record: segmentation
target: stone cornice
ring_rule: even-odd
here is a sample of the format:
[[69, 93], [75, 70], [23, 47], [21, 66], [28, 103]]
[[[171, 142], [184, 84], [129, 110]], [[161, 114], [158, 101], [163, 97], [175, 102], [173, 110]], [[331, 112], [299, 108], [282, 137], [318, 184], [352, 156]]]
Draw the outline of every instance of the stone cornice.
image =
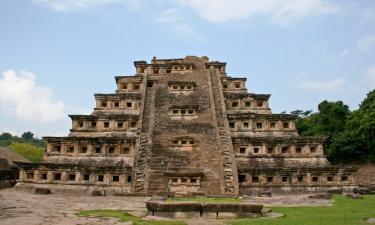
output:
[[245, 142], [248, 143], [248, 142], [255, 143], [278, 144], [308, 144], [316, 143], [320, 144], [324, 144], [327, 139], [327, 137], [323, 136], [285, 136], [279, 137], [269, 136], [267, 137], [233, 137], [232, 140], [234, 144], [240, 144]]
[[340, 166], [331, 166], [319, 167], [313, 166], [307, 167], [309, 166], [299, 167], [264, 167], [258, 168], [260, 167], [243, 167], [239, 166], [238, 169], [241, 173], [245, 172], [253, 174], [257, 174], [272, 173], [287, 174], [299, 172], [302, 173], [319, 173], [319, 175], [322, 171], [325, 173], [331, 174], [336, 174], [340, 171], [341, 171], [345, 174], [346, 173], [350, 174], [356, 172], [358, 168], [358, 166], [348, 166], [344, 167]]
[[84, 162], [76, 164], [76, 163], [72, 164], [66, 163], [67, 164], [57, 163], [17, 163], [18, 166], [23, 169], [43, 169], [43, 167], [49, 169], [71, 169], [79, 171], [86, 171], [84, 170], [93, 171], [103, 172], [106, 171], [113, 171], [130, 172], [132, 171], [132, 167], [126, 166], [113, 166], [105, 165], [101, 166], [100, 164], [90, 165]]
[[108, 137], [102, 136], [104, 137], [87, 137], [77, 136], [57, 137], [49, 137], [43, 137], [44, 141], [45, 140], [49, 143], [59, 142], [59, 143], [67, 141], [68, 142], [75, 142], [79, 141], [97, 143], [122, 143], [120, 142], [127, 143], [135, 143], [136, 139], [136, 137], [131, 137], [121, 136], [115, 137], [117, 136]]
[[116, 83], [119, 83], [117, 82], [121, 79], [126, 79], [124, 78], [129, 79], [130, 79], [130, 80], [138, 82], [142, 82], [143, 78], [142, 76], [115, 76]]
[[97, 99], [105, 99], [109, 98], [116, 99], [141, 99], [142, 96], [141, 93], [126, 93], [121, 92], [117, 93], [108, 93], [110, 94], [96, 93], [94, 95], [96, 100]]
[[224, 91], [224, 97], [228, 99], [239, 99], [248, 98], [252, 98], [256, 100], [269, 100], [271, 94], [259, 94], [243, 92], [237, 92], [229, 91], [231, 92]]
[[270, 120], [285, 119], [293, 120], [297, 119], [297, 116], [289, 114], [263, 114], [249, 113], [238, 112], [234, 113], [228, 114], [228, 119], [247, 119], [258, 118], [256, 119], [262, 118]]
[[81, 119], [86, 120], [90, 120], [107, 119], [122, 120], [131, 118], [132, 119], [138, 119], [138, 115], [130, 114], [111, 114], [109, 115], [69, 115], [69, 117], [73, 120], [77, 120]]
[[248, 78], [240, 77], [223, 77], [222, 80], [233, 81], [246, 81], [247, 79]]

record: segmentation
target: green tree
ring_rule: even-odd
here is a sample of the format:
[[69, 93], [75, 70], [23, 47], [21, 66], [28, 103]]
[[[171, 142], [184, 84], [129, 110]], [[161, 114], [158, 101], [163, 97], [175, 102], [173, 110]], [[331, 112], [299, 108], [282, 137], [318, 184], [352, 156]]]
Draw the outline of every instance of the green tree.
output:
[[24, 132], [21, 136], [22, 139], [26, 140], [30, 140], [34, 139], [34, 134], [32, 132], [28, 131], [29, 132]]
[[13, 135], [11, 133], [5, 132], [0, 135], [0, 140], [8, 140], [13, 138]]
[[29, 160], [33, 162], [39, 162], [41, 161], [43, 157], [44, 149], [39, 147], [37, 147], [29, 143], [13, 142], [9, 147], [10, 149], [19, 154], [23, 156]]
[[319, 111], [315, 113], [311, 113], [310, 111], [304, 111], [298, 110], [291, 113], [298, 116], [296, 125], [301, 135], [309, 136], [312, 135], [324, 135], [328, 137], [325, 147], [326, 153], [329, 159], [334, 162], [339, 163], [355, 162], [359, 163], [368, 161], [375, 162], [375, 89], [367, 94], [367, 96], [360, 105], [358, 110], [350, 112], [349, 107], [341, 101], [333, 102], [324, 101], [320, 103], [318, 107]]
[[346, 121], [350, 113], [349, 107], [341, 101], [334, 102], [322, 101], [318, 106], [319, 113], [316, 119], [317, 124], [317, 128], [316, 128], [318, 133], [324, 135], [331, 137], [340, 132], [344, 130], [345, 128]]
[[[367, 96], [360, 105], [359, 109], [353, 112], [349, 118], [346, 124], [346, 128], [345, 133], [347, 138], [349, 137], [352, 139], [356, 140], [355, 144], [351, 144], [350, 150], [347, 146], [341, 145], [339, 150], [338, 147], [334, 150], [339, 151], [343, 154], [346, 154], [348, 151], [356, 153], [356, 155], [352, 157], [362, 162], [368, 161], [375, 162], [375, 89], [367, 94]], [[336, 141], [342, 141], [339, 137]]]
[[290, 113], [297, 116], [297, 121], [296, 125], [301, 135], [309, 136], [316, 135], [324, 135], [329, 137], [330, 139], [334, 134], [344, 130], [346, 121], [350, 113], [349, 107], [341, 101], [334, 102], [322, 101], [318, 106], [318, 112], [314, 113], [313, 114], [311, 110], [307, 111], [297, 110]]

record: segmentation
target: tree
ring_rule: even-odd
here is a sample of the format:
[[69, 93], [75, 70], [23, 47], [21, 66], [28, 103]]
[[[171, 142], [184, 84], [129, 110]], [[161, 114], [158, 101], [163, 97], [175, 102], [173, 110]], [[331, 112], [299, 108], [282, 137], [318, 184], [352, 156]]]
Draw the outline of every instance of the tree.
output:
[[30, 140], [34, 139], [34, 134], [32, 132], [28, 131], [29, 132], [24, 132], [21, 136], [22, 139], [26, 140]]
[[44, 149], [39, 147], [37, 147], [29, 143], [27, 143], [13, 142], [9, 147], [10, 149], [19, 154], [23, 156], [29, 160], [33, 162], [39, 162], [41, 161], [43, 157]]
[[307, 136], [320, 135], [324, 135], [330, 138], [335, 134], [345, 129], [345, 122], [349, 114], [350, 114], [349, 107], [341, 101], [334, 102], [322, 101], [318, 106], [318, 112], [313, 114], [311, 110], [305, 111], [297, 110], [290, 113], [297, 116], [297, 121], [296, 125], [298, 130], [301, 135]]
[[0, 140], [8, 140], [13, 138], [13, 135], [12, 134], [7, 132], [3, 132], [0, 136]]
[[309, 136], [312, 135], [324, 135], [328, 137], [325, 147], [327, 157], [332, 161], [338, 163], [357, 162], [355, 163], [370, 162], [375, 162], [375, 89], [367, 94], [367, 96], [362, 102], [358, 110], [350, 112], [349, 107], [341, 101], [333, 102], [324, 101], [320, 103], [318, 107], [319, 111], [315, 113], [311, 113], [310, 111], [304, 111], [298, 110], [291, 113], [298, 116], [296, 125], [301, 135]]
[[318, 105], [319, 115], [317, 119], [318, 125], [317, 123], [319, 133], [329, 136], [333, 136], [336, 133], [343, 131], [345, 128], [345, 122], [350, 113], [349, 107], [346, 105], [341, 101], [333, 102], [323, 101]]

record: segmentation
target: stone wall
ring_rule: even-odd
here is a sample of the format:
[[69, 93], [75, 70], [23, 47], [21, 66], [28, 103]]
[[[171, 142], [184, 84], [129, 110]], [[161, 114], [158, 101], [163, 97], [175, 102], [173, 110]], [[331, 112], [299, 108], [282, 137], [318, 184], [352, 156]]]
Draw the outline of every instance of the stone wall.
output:
[[18, 177], [18, 174], [19, 172], [15, 166], [10, 165], [8, 161], [6, 159], [0, 158], [0, 189], [5, 188], [13, 187], [15, 184]]
[[359, 168], [356, 174], [355, 173], [356, 181], [360, 186], [375, 186], [375, 165], [373, 164], [367, 163], [369, 164], [366, 164], [359, 166]]

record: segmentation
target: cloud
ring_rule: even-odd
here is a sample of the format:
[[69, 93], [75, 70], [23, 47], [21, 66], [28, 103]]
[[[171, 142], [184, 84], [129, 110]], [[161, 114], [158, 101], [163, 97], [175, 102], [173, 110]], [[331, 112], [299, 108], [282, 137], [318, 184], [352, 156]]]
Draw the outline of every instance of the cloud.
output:
[[342, 78], [339, 78], [334, 80], [328, 81], [322, 81], [306, 80], [299, 82], [297, 86], [302, 89], [304, 90], [311, 91], [325, 91], [327, 92], [336, 91], [342, 88], [343, 86], [346, 82], [346, 80]]
[[24, 71], [18, 73], [13, 70], [8, 70], [3, 72], [0, 81], [0, 101], [1, 109], [7, 112], [14, 113], [17, 118], [27, 121], [35, 121], [48, 123], [59, 120], [65, 117], [64, 108], [64, 103], [60, 101], [54, 101], [52, 98], [52, 94], [50, 89], [36, 84], [36, 78], [35, 73]]
[[282, 26], [288, 26], [297, 21], [305, 18], [318, 15], [331, 14], [341, 11], [341, 8], [335, 5], [331, 4], [324, 0], [244, 0], [179, 0], [178, 2], [182, 5], [193, 9], [203, 18], [211, 22], [218, 22], [239, 21], [254, 16], [263, 16], [270, 17], [271, 21]]
[[367, 69], [364, 76], [362, 80], [363, 82], [364, 83], [368, 85], [375, 85], [375, 65], [373, 66], [372, 66], [368, 68]]
[[368, 52], [374, 45], [375, 47], [375, 35], [368, 35], [363, 37], [359, 40], [357, 45], [359, 50], [363, 52]]
[[179, 10], [175, 8], [170, 8], [163, 11], [159, 14], [155, 20], [156, 23], [162, 24], [166, 24], [172, 27], [177, 33], [185, 35], [192, 35], [195, 33], [193, 29], [184, 21], [184, 18], [180, 10]]
[[140, 0], [33, 0], [34, 2], [42, 4], [56, 11], [62, 12], [65, 11], [75, 11], [96, 7], [113, 4], [126, 4], [130, 7], [134, 9], [136, 9], [140, 8], [144, 1]]

